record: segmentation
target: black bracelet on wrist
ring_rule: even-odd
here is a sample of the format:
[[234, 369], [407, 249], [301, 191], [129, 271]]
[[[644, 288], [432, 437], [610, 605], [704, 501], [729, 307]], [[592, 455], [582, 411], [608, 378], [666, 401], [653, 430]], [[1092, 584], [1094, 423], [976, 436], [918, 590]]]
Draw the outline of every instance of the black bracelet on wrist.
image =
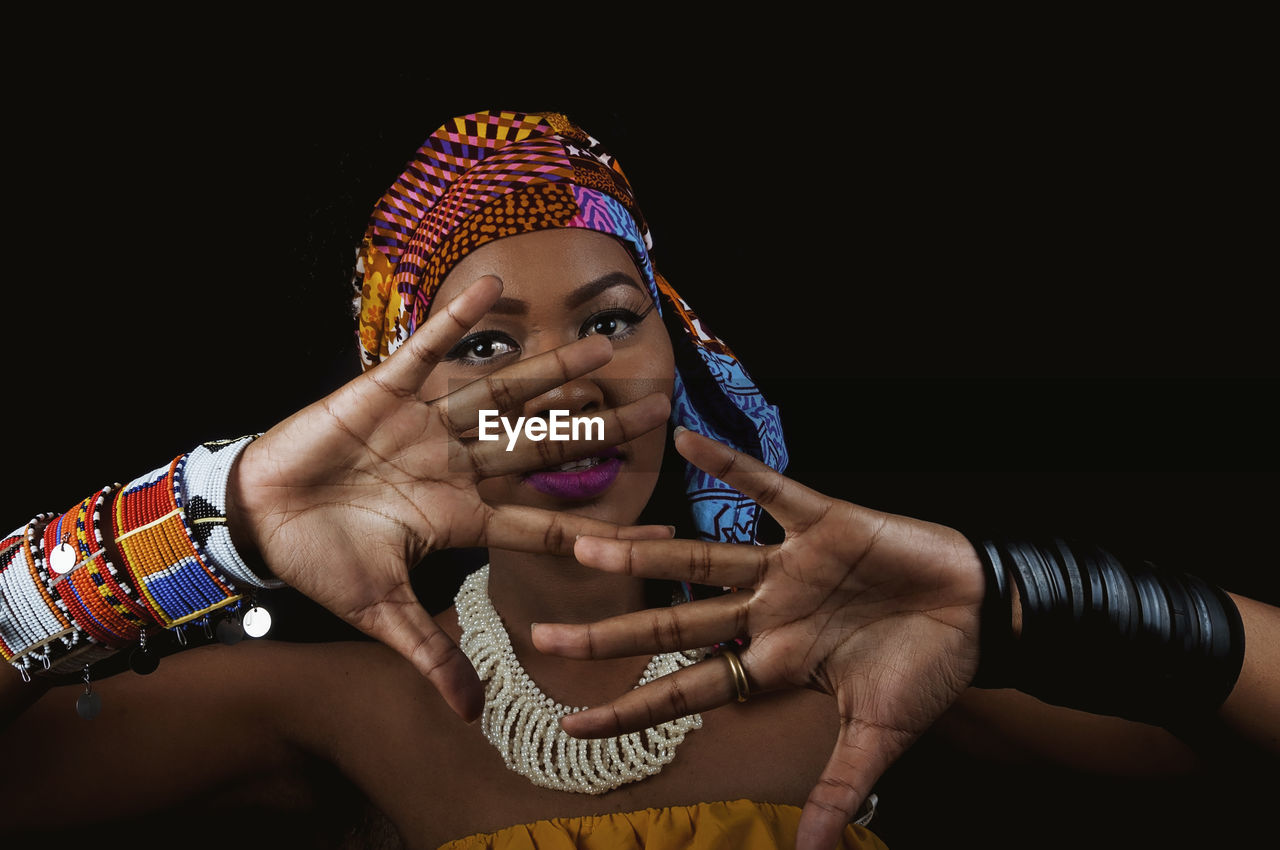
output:
[[979, 666], [972, 683], [975, 687], [990, 688], [1009, 687], [1014, 674], [1012, 667], [1015, 637], [1013, 632], [1011, 579], [1006, 570], [998, 547], [992, 541], [972, 541], [982, 562], [985, 580], [985, 593], [980, 614], [979, 635], [980, 640]]
[[[1232, 691], [1244, 660], [1244, 630], [1237, 607], [1225, 592], [1195, 576], [1141, 562], [1122, 563], [1116, 556], [1098, 547], [1054, 539], [1045, 543], [989, 541], [975, 542], [987, 576], [988, 590], [982, 613], [979, 672], [973, 684], [980, 687], [1014, 687], [1049, 703], [1168, 726], [1215, 711]], [[1012, 585], [1017, 587], [1021, 606], [1021, 634], [1013, 638], [1011, 609]]]

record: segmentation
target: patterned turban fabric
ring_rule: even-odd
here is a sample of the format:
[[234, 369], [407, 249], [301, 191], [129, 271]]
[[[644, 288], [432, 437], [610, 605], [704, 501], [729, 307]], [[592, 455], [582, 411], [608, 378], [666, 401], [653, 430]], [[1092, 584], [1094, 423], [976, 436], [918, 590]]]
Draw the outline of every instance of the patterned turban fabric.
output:
[[[628, 247], [668, 328], [679, 327], [672, 340], [677, 364], [670, 422], [718, 439], [782, 472], [788, 459], [777, 408], [769, 404], [727, 345], [709, 331], [690, 306], [652, 266], [650, 232], [620, 165], [596, 140], [559, 113], [531, 114], [503, 111], [477, 113], [452, 119], [430, 136], [376, 205], [358, 253], [355, 283], [359, 291], [359, 343], [365, 369], [389, 357], [426, 318], [432, 298], [448, 273], [463, 257], [486, 243], [508, 236], [557, 227], [585, 228], [617, 237]], [[756, 503], [693, 466], [686, 464], [686, 487], [698, 533], [705, 539], [727, 542], [755, 542], [758, 514]]]

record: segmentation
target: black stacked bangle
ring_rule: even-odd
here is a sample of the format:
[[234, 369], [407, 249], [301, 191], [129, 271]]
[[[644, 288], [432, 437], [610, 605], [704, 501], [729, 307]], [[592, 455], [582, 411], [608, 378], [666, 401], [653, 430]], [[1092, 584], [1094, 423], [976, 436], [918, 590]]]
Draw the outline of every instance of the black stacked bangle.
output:
[[[1194, 576], [1144, 563], [1125, 563], [1101, 548], [1056, 539], [1047, 543], [979, 541], [975, 544], [986, 571], [988, 592], [982, 616], [980, 667], [975, 686], [1017, 688], [1049, 703], [1171, 727], [1214, 711], [1228, 697], [1240, 673], [1244, 651], [1244, 630], [1237, 607], [1225, 592]], [[1012, 587], [1020, 597], [1021, 631], [1015, 639], [1012, 626]]]
[[1011, 580], [998, 546], [994, 541], [972, 540], [983, 565], [985, 580], [985, 594], [980, 615], [980, 641], [979, 666], [972, 685], [983, 688], [999, 688], [1010, 687], [1015, 675], [1013, 667], [1015, 638], [1013, 626]]

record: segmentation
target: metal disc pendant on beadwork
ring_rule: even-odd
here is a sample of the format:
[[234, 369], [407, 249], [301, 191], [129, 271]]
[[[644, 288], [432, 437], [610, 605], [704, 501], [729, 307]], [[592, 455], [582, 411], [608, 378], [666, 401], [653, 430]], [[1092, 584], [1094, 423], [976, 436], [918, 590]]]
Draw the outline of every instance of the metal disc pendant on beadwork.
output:
[[48, 561], [51, 571], [60, 575], [64, 575], [72, 570], [76, 562], [76, 551], [70, 544], [64, 542], [55, 547], [49, 557]]
[[255, 605], [245, 613], [242, 622], [243, 634], [253, 638], [261, 637], [267, 633], [271, 626], [271, 616], [267, 609]]
[[100, 713], [101, 707], [101, 698], [99, 694], [92, 692], [87, 692], [80, 695], [77, 700], [76, 706], [76, 710], [79, 716], [85, 719], [93, 719]]
[[158, 668], [159, 658], [157, 653], [153, 650], [141, 647], [137, 647], [130, 653], [129, 666], [136, 673], [143, 675], [150, 674]]
[[241, 624], [232, 618], [225, 618], [218, 623], [216, 627], [216, 635], [218, 640], [222, 643], [228, 645], [233, 645], [241, 641], [245, 636], [245, 631]]

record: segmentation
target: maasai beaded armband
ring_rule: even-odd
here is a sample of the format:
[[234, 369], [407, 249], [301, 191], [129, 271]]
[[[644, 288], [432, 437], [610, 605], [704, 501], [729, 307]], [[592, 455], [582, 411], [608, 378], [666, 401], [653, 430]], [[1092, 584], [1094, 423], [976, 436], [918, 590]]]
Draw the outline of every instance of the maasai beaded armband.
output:
[[[199, 621], [212, 638], [210, 614], [225, 613], [218, 623], [218, 639], [233, 644], [245, 636], [259, 637], [269, 628], [270, 614], [255, 605], [244, 612], [239, 588], [272, 589], [286, 586], [281, 581], [256, 574], [235, 550], [226, 522], [226, 491], [232, 465], [254, 436], [205, 444], [123, 487], [108, 485], [61, 514], [41, 514], [0, 541], [0, 657], [29, 680], [32, 672], [65, 675], [82, 671], [88, 688], [89, 666], [132, 644], [136, 646], [129, 665], [142, 674], [155, 668], [156, 658], [147, 648], [147, 627], [158, 625], [174, 630], [179, 642], [185, 644], [184, 626]], [[109, 557], [105, 534], [111, 534], [120, 554], [118, 564]]]
[[41, 597], [27, 536], [29, 525], [16, 530], [0, 542], [0, 655], [6, 663], [22, 664], [28, 668], [33, 659], [46, 659], [48, 654], [48, 640], [54, 635], [65, 633], [70, 624], [57, 619]]
[[112, 505], [112, 525], [125, 570], [149, 611], [164, 627], [173, 628], [203, 617], [241, 599], [233, 584], [202, 560], [187, 528], [183, 509], [176, 502], [174, 477], [183, 460], [182, 455], [170, 464], [132, 482], [117, 496]]
[[154, 622], [144, 608], [134, 600], [131, 586], [127, 581], [121, 582], [119, 573], [103, 547], [100, 525], [103, 502], [113, 497], [115, 488], [108, 486], [81, 503], [75, 522], [75, 546], [79, 560], [71, 574], [59, 580], [68, 581], [81, 590], [80, 597], [96, 615], [101, 624], [119, 639], [109, 644], [116, 648], [137, 642], [144, 627]]
[[53, 514], [42, 514], [0, 542], [0, 655], [28, 680], [32, 671], [54, 674], [71, 671], [84, 663], [92, 663], [111, 654], [112, 650], [93, 642], [72, 618], [65, 602], [52, 586], [52, 579], [41, 556], [43, 532], [59, 518]]
[[81, 605], [74, 591], [74, 585], [66, 581], [67, 576], [72, 573], [76, 564], [75, 548], [71, 543], [71, 529], [74, 524], [74, 508], [50, 519], [39, 538], [37, 566], [42, 568], [42, 575], [51, 596], [60, 609], [73, 624], [74, 628], [67, 649], [77, 648], [82, 644], [100, 644], [111, 639], [106, 632], [95, 624], [89, 614]]
[[[150, 619], [158, 624], [165, 625], [171, 620], [161, 609], [152, 592], [141, 580], [131, 561], [131, 555], [117, 538], [116, 544], [121, 561], [120, 568], [127, 580], [134, 589], [139, 604], [145, 609]], [[118, 537], [125, 524], [121, 512], [123, 493], [119, 493], [111, 501], [107, 509], [107, 528], [114, 539]], [[141, 557], [141, 552], [135, 552], [132, 557]], [[168, 588], [157, 587], [156, 593]], [[143, 547], [130, 547], [130, 549]]]
[[179, 505], [184, 507], [195, 545], [207, 558], [208, 562], [224, 572], [241, 586], [269, 589], [283, 588], [286, 584], [278, 579], [261, 577], [247, 565], [234, 547], [226, 520], [227, 486], [232, 467], [241, 453], [258, 435], [250, 435], [232, 440], [207, 442], [198, 447], [188, 455], [178, 481], [177, 496]]
[[103, 613], [103, 606], [95, 603], [96, 592], [91, 592], [92, 582], [87, 580], [87, 572], [78, 558], [79, 552], [73, 541], [74, 525], [83, 502], [58, 517], [47, 525], [43, 537], [43, 549], [53, 570], [50, 580], [52, 588], [62, 600], [69, 615], [91, 641], [117, 648], [125, 642], [112, 628], [109, 622], [113, 618]]
[[[80, 542], [93, 507], [109, 488], [105, 488], [64, 513], [51, 517], [44, 525], [43, 533], [32, 536], [32, 551], [41, 553], [34, 561], [48, 591], [48, 596], [71, 623], [71, 633], [62, 638], [61, 645], [51, 643], [43, 659], [45, 673], [49, 675], [69, 674], [110, 656], [130, 641], [129, 630], [119, 615], [112, 612], [97, 588], [105, 565], [96, 565], [97, 560], [106, 560], [101, 551], [89, 549], [86, 537], [83, 549]], [[39, 549], [34, 548], [38, 539]]]

